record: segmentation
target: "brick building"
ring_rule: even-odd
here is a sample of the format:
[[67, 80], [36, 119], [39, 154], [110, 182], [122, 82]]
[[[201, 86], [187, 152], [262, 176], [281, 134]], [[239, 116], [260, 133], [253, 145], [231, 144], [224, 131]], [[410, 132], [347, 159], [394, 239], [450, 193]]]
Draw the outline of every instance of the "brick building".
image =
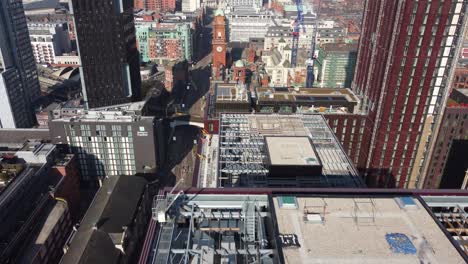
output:
[[154, 61], [160, 63], [171, 61], [184, 60], [191, 61], [193, 56], [193, 46], [192, 31], [188, 23], [159, 23], [155, 24], [149, 23], [137, 25], [136, 29], [138, 41], [137, 42], [138, 48], [140, 52], [140, 58], [143, 62]]
[[431, 158], [428, 172], [424, 180], [424, 188], [436, 189], [439, 188], [460, 188], [465, 178], [465, 172], [468, 168], [468, 164], [466, 162], [466, 158], [468, 154], [468, 89], [454, 89], [446, 106], [442, 122]]
[[145, 1], [140, 0], [138, 4], [141, 5], [142, 3], [140, 2], [144, 2], [145, 7], [144, 9], [157, 12], [159, 13], [174, 12], [176, 7], [176, 1], [174, 0], [143, 0]]
[[437, 130], [442, 119], [443, 110], [449, 91], [450, 83], [456, 63], [462, 41], [458, 36], [462, 36], [467, 24], [466, 14], [467, 2], [462, 0], [450, 1], [417, 1], [367, 0], [365, 6], [361, 39], [359, 45], [355, 78], [353, 84], [354, 91], [363, 98], [361, 108], [363, 113], [367, 113], [372, 127], [368, 157], [366, 161], [366, 179], [369, 186], [381, 186], [407, 188], [422, 187], [422, 177], [427, 169], [428, 158], [431, 154], [434, 141], [433, 135]]
[[455, 71], [454, 80], [453, 84], [452, 89], [461, 88], [468, 88], [468, 68], [457, 68]]
[[29, 245], [23, 253], [22, 252], [21, 262], [26, 263], [46, 264], [59, 262], [63, 254], [63, 250], [62, 249], [72, 229], [72, 219], [71, 219], [67, 201], [60, 199], [54, 199], [50, 198], [48, 208], [49, 213], [45, 215], [42, 219], [38, 219], [39, 225], [39, 229], [37, 233], [33, 235]]
[[187, 84], [189, 80], [189, 74], [188, 65], [187, 61], [180, 61], [176, 62], [172, 62], [168, 63], [165, 67], [165, 80], [164, 85], [166, 90], [171, 93], [175, 89], [177, 90], [184, 89]]
[[146, 8], [145, 4], [146, 6], [146, 0], [134, 0], [134, 8], [137, 9], [144, 9]]
[[223, 12], [218, 9], [215, 13], [214, 23], [213, 40], [212, 42], [213, 46], [213, 64], [212, 68], [214, 73], [213, 76], [218, 79], [221, 77], [223, 69], [227, 66], [227, 58], [226, 47], [227, 49], [226, 40], [226, 20]]
[[28, 141], [24, 144], [10, 143], [2, 146], [0, 153], [0, 176], [1, 180], [0, 189], [0, 217], [2, 224], [0, 231], [0, 258], [2, 263], [57, 263], [63, 254], [62, 248], [72, 228], [72, 219], [70, 212], [77, 212], [79, 199], [76, 194], [79, 190], [79, 186], [76, 180], [79, 176], [73, 168], [73, 156], [67, 156], [63, 157], [54, 145], [32, 141]]

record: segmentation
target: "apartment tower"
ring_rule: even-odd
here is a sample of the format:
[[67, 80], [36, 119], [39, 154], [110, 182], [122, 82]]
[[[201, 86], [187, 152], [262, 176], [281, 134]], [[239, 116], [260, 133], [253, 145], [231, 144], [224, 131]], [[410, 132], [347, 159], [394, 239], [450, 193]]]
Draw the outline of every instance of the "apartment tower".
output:
[[109, 1], [81, 0], [72, 0], [72, 11], [74, 18], [80, 63], [80, 70], [83, 95], [86, 107], [93, 108], [125, 103], [140, 100], [141, 96], [141, 79], [139, 69], [139, 54], [137, 49], [133, 13], [133, 0]]
[[0, 128], [28, 128], [34, 126], [36, 122], [34, 111], [33, 104], [40, 96], [40, 89], [37, 72], [24, 12], [21, 0], [0, 1]]
[[463, 0], [366, 0], [361, 37], [359, 47], [353, 90], [362, 98], [361, 110], [368, 115], [372, 128], [369, 152], [366, 162], [366, 181], [369, 186], [412, 188], [421, 187], [431, 152], [448, 96], [452, 78], [467, 22], [467, 2]]

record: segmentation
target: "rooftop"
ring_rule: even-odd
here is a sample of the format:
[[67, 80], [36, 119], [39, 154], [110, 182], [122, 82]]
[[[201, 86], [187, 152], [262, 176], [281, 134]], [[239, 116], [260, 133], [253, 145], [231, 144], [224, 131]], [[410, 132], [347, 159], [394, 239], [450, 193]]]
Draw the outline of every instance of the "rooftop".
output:
[[319, 161], [311, 143], [308, 137], [266, 137], [265, 139], [268, 150], [268, 154], [272, 165], [285, 165], [289, 166], [310, 165], [320, 165]]
[[[330, 111], [333, 109], [349, 113], [354, 111], [359, 101], [357, 97], [350, 89], [346, 88], [335, 89], [333, 88], [298, 88], [277, 87], [273, 88], [256, 88], [257, 106], [258, 104], [257, 110], [261, 111], [260, 107], [263, 105], [271, 105], [272, 103], [279, 104], [287, 104], [291, 106], [298, 106], [309, 107], [313, 109], [302, 109], [305, 110], [311, 110], [308, 112], [321, 112]], [[330, 109], [320, 109], [320, 107], [332, 108]]]
[[213, 258], [228, 261], [247, 263], [253, 263], [260, 257], [260, 263], [376, 263], [466, 263], [468, 257], [464, 251], [465, 241], [457, 242], [456, 231], [450, 231], [450, 223], [458, 228], [456, 217], [466, 217], [466, 210], [458, 211], [468, 206], [468, 197], [465, 190], [444, 190], [372, 189], [364, 188], [352, 189], [330, 188], [211, 188], [178, 190], [167, 188], [154, 198], [153, 216], [142, 252], [139, 263], [166, 263], [168, 259], [180, 261], [186, 259], [202, 264], [213, 263]]
[[12, 143], [18, 144], [22, 144], [26, 141], [31, 139], [46, 140], [50, 139], [49, 129], [16, 129], [0, 128], [0, 144], [2, 145]]
[[232, 84], [216, 83], [214, 88], [215, 98], [216, 102], [244, 102], [248, 103], [249, 101], [249, 97], [246, 89], [244, 86], [236, 84]]
[[156, 197], [153, 209], [153, 219], [150, 224], [149, 231], [158, 222], [159, 227], [155, 233], [148, 236], [139, 263], [170, 263], [170, 259], [175, 263], [181, 263], [185, 258], [185, 263], [198, 263], [202, 264], [215, 263], [270, 263], [277, 262], [278, 256], [275, 251], [274, 230], [271, 220], [272, 216], [267, 195], [189, 195], [170, 194]]
[[27, 1], [30, 3], [25, 3], [24, 6], [24, 10], [26, 11], [42, 9], [54, 9], [59, 7], [59, 0], [40, 0], [38, 1]]
[[298, 246], [287, 247], [283, 246], [283, 254], [286, 263], [382, 263], [383, 258], [388, 263], [466, 263], [431, 216], [418, 199], [410, 196], [388, 198], [370, 197], [366, 198], [356, 197], [293, 197], [297, 203], [297, 207], [280, 205], [280, 197], [273, 198], [279, 234], [293, 234], [297, 236]]
[[[109, 243], [117, 244], [121, 242], [121, 237], [117, 242], [112, 239], [118, 238], [118, 234], [123, 234], [125, 231], [125, 227], [132, 224], [135, 211], [138, 207], [138, 202], [143, 192], [147, 182], [144, 178], [136, 176], [112, 176], [105, 180], [103, 185], [96, 194], [93, 201], [80, 224], [80, 227], [71, 242], [70, 248], [66, 253], [62, 259], [62, 263], [91, 263], [86, 260], [93, 259], [99, 259], [101, 255], [108, 253], [117, 258], [119, 254], [115, 246], [110, 247]], [[102, 262], [92, 262], [96, 264]], [[114, 262], [105, 262], [109, 264]]]
[[358, 48], [358, 45], [355, 43], [324, 43], [323, 45], [322, 43], [322, 48], [327, 52], [357, 52]]
[[114, 105], [110, 107], [97, 108], [86, 110], [83, 112], [79, 111], [74, 115], [70, 116], [66, 116], [59, 118], [53, 120], [52, 122], [78, 122], [82, 121], [93, 122], [131, 122], [141, 120], [149, 120], [155, 118], [148, 116], [142, 116], [144, 109], [146, 105], [146, 100], [141, 102], [137, 102], [119, 105]]
[[60, 224], [59, 220], [60, 221], [68, 209], [67, 208], [67, 204], [63, 201], [58, 200], [54, 200], [53, 203], [54, 204], [50, 212], [42, 224], [39, 233], [36, 235], [34, 240], [32, 240], [29, 248], [24, 255], [24, 259], [32, 260], [36, 254], [38, 254], [42, 247], [46, 242], [56, 225]]
[[[333, 186], [349, 187], [364, 186], [354, 167], [326, 122], [322, 115], [283, 115], [273, 114], [269, 115], [255, 114], [220, 114], [219, 136], [215, 135], [209, 140], [203, 142], [209, 146], [202, 149], [215, 148], [207, 153], [211, 159], [203, 159], [202, 168], [216, 168], [216, 175], [217, 186], [229, 187], [240, 186], [299, 186], [320, 187]], [[204, 169], [200, 171], [201, 182], [206, 182], [204, 178], [213, 176], [209, 174], [213, 171]], [[296, 165], [297, 169], [286, 171], [283, 165]], [[215, 146], [211, 146], [211, 140], [218, 142]], [[299, 149], [291, 147], [301, 145]]]

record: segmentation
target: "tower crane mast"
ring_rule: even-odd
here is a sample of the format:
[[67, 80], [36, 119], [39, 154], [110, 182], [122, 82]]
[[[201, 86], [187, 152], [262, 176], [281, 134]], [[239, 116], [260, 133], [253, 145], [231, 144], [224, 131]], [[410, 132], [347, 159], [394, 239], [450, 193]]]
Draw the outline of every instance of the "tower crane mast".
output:
[[307, 70], [306, 87], [308, 88], [312, 88], [314, 83], [315, 77], [314, 69], [316, 58], [317, 60], [317, 55], [315, 51], [317, 38], [318, 30], [318, 18], [320, 10], [321, 2], [321, 0], [320, 0], [316, 14], [316, 18], [314, 26], [314, 30], [312, 38], [311, 48], [310, 52], [309, 57], [306, 62]]
[[303, 7], [302, 0], [294, 0], [296, 1], [297, 13], [297, 17], [295, 23], [294, 21], [293, 36], [292, 47], [291, 60], [291, 64], [293, 68], [295, 68], [297, 64], [297, 58], [299, 42], [300, 29], [301, 25], [305, 34], [305, 28], [303, 24]]

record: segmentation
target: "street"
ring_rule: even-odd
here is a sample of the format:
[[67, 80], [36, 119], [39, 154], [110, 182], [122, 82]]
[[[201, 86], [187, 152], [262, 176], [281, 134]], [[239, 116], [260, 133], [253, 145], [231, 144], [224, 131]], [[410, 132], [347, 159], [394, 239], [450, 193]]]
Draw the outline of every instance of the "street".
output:
[[[194, 174], [197, 157], [197, 141], [201, 135], [200, 128], [188, 125], [175, 127], [171, 132], [167, 150], [167, 161], [161, 172], [161, 179], [164, 185], [168, 186], [172, 186], [182, 179], [180, 187], [185, 188], [196, 186], [197, 182], [192, 181], [199, 176]], [[190, 68], [190, 84], [183, 92], [179, 93], [182, 98], [175, 98], [176, 101], [180, 101], [188, 111], [191, 118], [203, 120], [204, 114], [204, 97], [209, 90], [210, 86], [211, 69], [210, 65], [211, 59], [212, 18], [213, 12], [210, 10], [205, 21], [205, 26], [203, 30], [202, 46], [205, 50], [197, 51], [198, 54], [203, 54], [203, 58]]]

